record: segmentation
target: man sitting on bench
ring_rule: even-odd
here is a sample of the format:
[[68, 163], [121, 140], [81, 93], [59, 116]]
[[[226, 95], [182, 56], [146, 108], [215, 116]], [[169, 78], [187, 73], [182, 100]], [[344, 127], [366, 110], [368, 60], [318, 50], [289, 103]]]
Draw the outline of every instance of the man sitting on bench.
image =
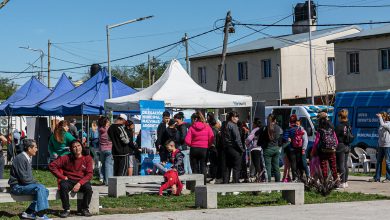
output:
[[14, 158], [10, 172], [10, 178], [8, 183], [11, 187], [11, 193], [17, 195], [34, 195], [33, 201], [26, 211], [22, 213], [21, 218], [32, 219], [49, 220], [49, 218], [44, 214], [49, 207], [48, 200], [48, 196], [49, 192], [44, 185], [40, 184], [33, 178], [32, 171], [31, 161], [33, 156], [35, 156], [38, 150], [37, 145], [35, 141], [31, 139], [24, 139], [22, 143], [23, 145], [23, 152], [18, 155]]
[[69, 193], [70, 191], [83, 193], [83, 199], [80, 208], [82, 209], [77, 210], [77, 214], [82, 216], [89, 217], [93, 215], [89, 211], [89, 205], [91, 201], [93, 191], [91, 185], [90, 181], [93, 177], [93, 161], [92, 157], [87, 154], [82, 146], [82, 144], [79, 140], [75, 140], [71, 142], [70, 147], [71, 154], [65, 155], [56, 159], [56, 160], [50, 163], [49, 168], [53, 175], [55, 175], [59, 180], [59, 190], [62, 203], [64, 211], [60, 213], [60, 218], [65, 218], [69, 216], [70, 212]]

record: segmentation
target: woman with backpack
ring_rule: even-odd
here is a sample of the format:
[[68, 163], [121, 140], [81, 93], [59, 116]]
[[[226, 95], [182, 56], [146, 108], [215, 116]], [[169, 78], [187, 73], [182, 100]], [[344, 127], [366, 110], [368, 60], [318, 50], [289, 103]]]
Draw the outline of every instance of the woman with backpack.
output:
[[322, 172], [322, 177], [327, 178], [328, 176], [328, 165], [330, 166], [332, 173], [333, 179], [335, 182], [338, 178], [336, 163], [336, 150], [338, 143], [337, 137], [332, 125], [327, 119], [326, 115], [321, 115], [318, 121], [318, 131], [316, 134], [315, 140], [312, 151], [312, 156], [318, 155], [320, 163], [320, 167]]
[[340, 175], [341, 181], [339, 188], [347, 188], [348, 186], [348, 173], [349, 169], [347, 163], [350, 150], [350, 144], [352, 143], [353, 139], [352, 130], [350, 125], [348, 121], [348, 110], [346, 109], [342, 109], [342, 110], [338, 112], [338, 118], [339, 124], [335, 129], [338, 141], [338, 145], [336, 151], [336, 155], [337, 169]]
[[285, 150], [291, 167], [293, 180], [294, 182], [298, 182], [303, 176], [304, 166], [303, 159], [303, 155], [307, 147], [308, 141], [307, 134], [303, 127], [297, 124], [298, 119], [296, 114], [292, 114], [290, 117], [290, 128], [285, 131], [283, 135], [283, 139], [284, 143], [288, 143], [288, 144]]
[[239, 114], [235, 111], [227, 113], [227, 123], [225, 123], [221, 130], [223, 143], [225, 152], [226, 164], [227, 168], [224, 173], [223, 182], [225, 184], [229, 183], [231, 170], [233, 173], [233, 183], [239, 183], [240, 174], [241, 170], [242, 157], [244, 150], [239, 129], [237, 125], [239, 118]]
[[264, 143], [264, 156], [267, 173], [268, 177], [268, 181], [271, 182], [271, 174], [275, 175], [275, 182], [280, 182], [280, 177], [279, 162], [281, 139], [283, 131], [277, 124], [275, 115], [270, 114], [267, 119], [267, 128], [262, 137], [263, 138], [262, 142]]
[[386, 179], [382, 181], [382, 183], [386, 183], [390, 182], [390, 116], [387, 112], [383, 112], [378, 114], [377, 115], [380, 125], [378, 132], [379, 137], [378, 140], [378, 150], [377, 157], [376, 172], [374, 178], [369, 180], [371, 182], [380, 182], [382, 166], [382, 162], [385, 158], [386, 156]]

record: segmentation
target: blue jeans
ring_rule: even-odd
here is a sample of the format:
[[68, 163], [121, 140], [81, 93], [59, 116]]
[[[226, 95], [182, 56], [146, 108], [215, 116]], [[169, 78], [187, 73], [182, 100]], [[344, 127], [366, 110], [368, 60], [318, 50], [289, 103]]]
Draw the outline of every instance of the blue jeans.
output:
[[192, 174], [192, 171], [190, 163], [190, 155], [189, 157], [190, 150], [185, 150], [181, 152], [185, 155], [184, 156], [183, 160], [184, 166], [185, 174]]
[[112, 153], [111, 151], [101, 151], [100, 153], [102, 166], [101, 170], [104, 178], [103, 178], [105, 185], [108, 185], [108, 178], [112, 177], [113, 175], [113, 166], [114, 162], [113, 158]]
[[374, 179], [379, 181], [381, 177], [382, 163], [382, 162], [385, 156], [386, 158], [386, 179], [390, 180], [390, 148], [388, 147], [378, 147], [377, 157], [376, 172], [374, 178]]
[[169, 168], [168, 168], [160, 163], [154, 163], [153, 166], [153, 173], [156, 174], [158, 169], [158, 172], [162, 175], [163, 175], [169, 170], [171, 169]]
[[32, 203], [30, 204], [29, 209], [33, 210], [37, 212], [48, 209], [49, 208], [48, 199], [49, 192], [45, 187], [45, 186], [41, 184], [37, 184], [19, 185], [17, 184], [12, 187], [11, 192], [12, 194], [17, 195], [34, 195], [34, 199]]

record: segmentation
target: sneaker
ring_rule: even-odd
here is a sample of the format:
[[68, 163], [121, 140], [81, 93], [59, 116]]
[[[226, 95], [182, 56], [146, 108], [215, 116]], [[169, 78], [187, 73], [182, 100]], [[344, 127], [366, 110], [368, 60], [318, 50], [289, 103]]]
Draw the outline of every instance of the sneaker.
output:
[[29, 214], [25, 212], [23, 212], [21, 216], [22, 218], [27, 219], [35, 219], [36, 217], [37, 216], [33, 213]]
[[88, 209], [84, 209], [82, 210], [77, 212], [77, 215], [88, 217], [91, 217], [92, 215], [89, 211]]
[[346, 187], [345, 188], [345, 183], [341, 183], [336, 187], [339, 189], [345, 189]]
[[390, 181], [389, 179], [386, 179], [381, 182], [383, 183], [389, 183]]
[[70, 210], [65, 210], [61, 212], [60, 215], [61, 218], [67, 218], [70, 214]]
[[367, 181], [371, 182], [380, 182], [380, 180], [378, 179], [372, 178]]
[[39, 220], [53, 220], [46, 215], [42, 215], [44, 216], [39, 217], [41, 216], [36, 216], [36, 218], [34, 219]]
[[345, 184], [345, 188], [348, 188], [349, 186], [347, 181]]
[[241, 193], [239, 192], [233, 192], [232, 195], [239, 195]]
[[222, 184], [223, 183], [223, 179], [216, 179], [215, 184]]

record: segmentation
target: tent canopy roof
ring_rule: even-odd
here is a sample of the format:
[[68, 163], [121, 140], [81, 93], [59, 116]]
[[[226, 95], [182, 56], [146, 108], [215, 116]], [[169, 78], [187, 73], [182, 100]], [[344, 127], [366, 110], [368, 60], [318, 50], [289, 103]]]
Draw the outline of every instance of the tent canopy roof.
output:
[[[88, 115], [95, 115], [104, 114], [104, 100], [108, 98], [108, 76], [107, 72], [104, 67], [101, 71], [78, 87], [77, 87], [72, 90], [61, 96], [46, 102], [39, 106], [41, 114], [46, 115], [79, 115], [83, 114]], [[113, 92], [112, 96], [116, 97], [122, 96], [138, 92], [125, 84], [116, 78], [112, 76], [112, 90]]]
[[188, 74], [177, 60], [172, 60], [170, 64], [158, 81], [149, 87], [137, 93], [131, 95], [105, 100], [105, 107], [110, 110], [119, 111], [126, 111], [139, 109], [139, 100], [160, 100], [164, 101], [166, 107], [181, 108], [217, 108], [240, 107], [252, 107], [252, 97], [250, 96], [224, 94], [211, 91], [205, 89], [196, 83]]
[[0, 105], [0, 115], [30, 115], [34, 113], [29, 111], [34, 108], [44, 99], [51, 93], [51, 90], [48, 88], [37, 79], [34, 76], [29, 80], [22, 86], [12, 95], [5, 101]]

